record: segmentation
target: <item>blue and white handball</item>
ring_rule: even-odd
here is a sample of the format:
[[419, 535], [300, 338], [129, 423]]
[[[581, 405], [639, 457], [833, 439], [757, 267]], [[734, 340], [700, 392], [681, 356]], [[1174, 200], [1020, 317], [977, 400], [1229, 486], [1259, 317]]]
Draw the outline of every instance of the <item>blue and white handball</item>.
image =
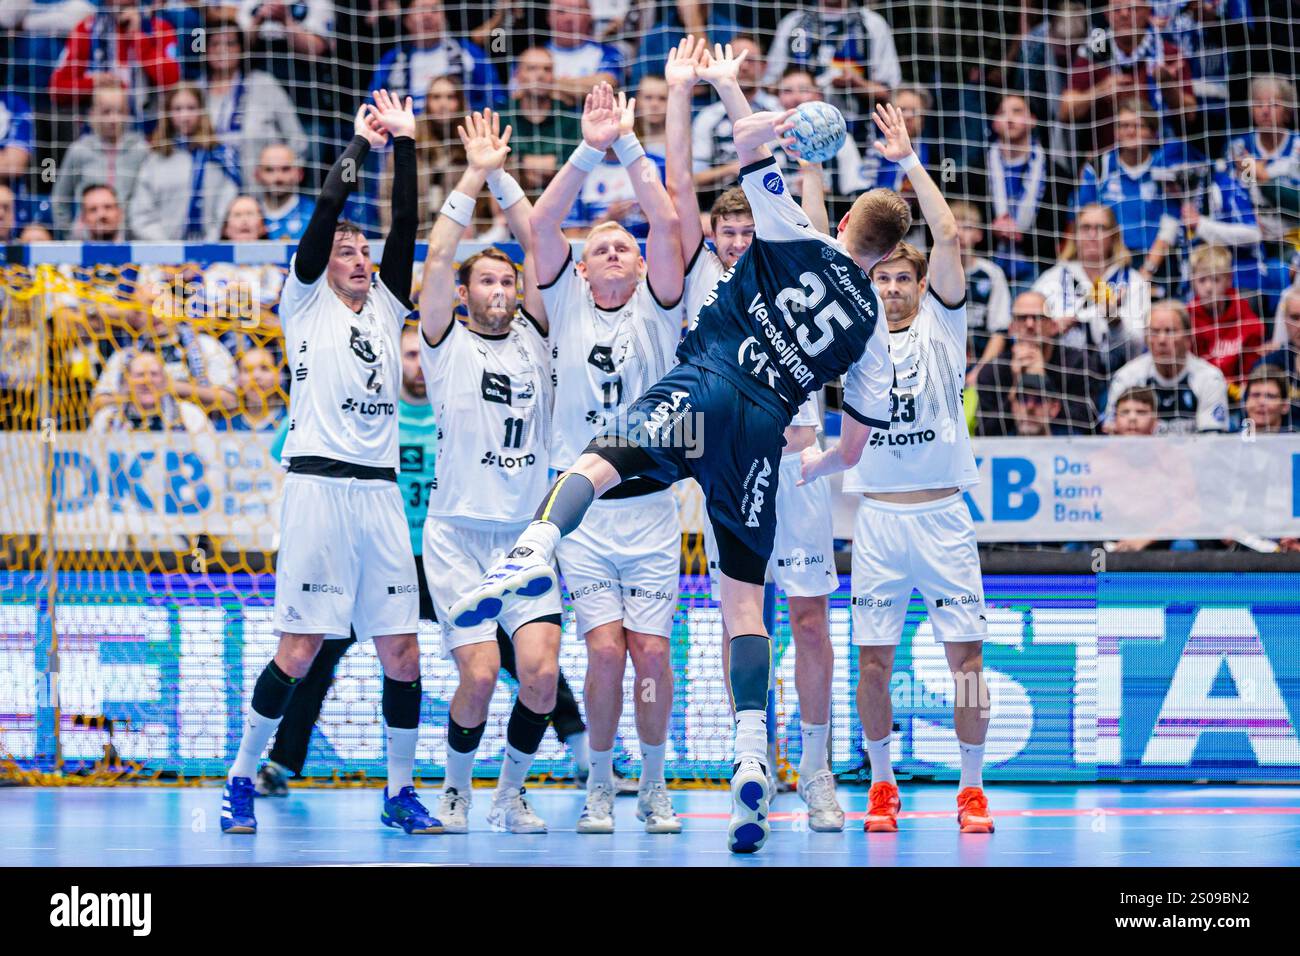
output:
[[794, 137], [795, 145], [801, 158], [811, 163], [822, 163], [834, 157], [844, 144], [846, 136], [846, 125], [843, 115], [836, 107], [823, 101], [809, 101], [800, 105], [791, 119], [794, 125], [787, 135]]

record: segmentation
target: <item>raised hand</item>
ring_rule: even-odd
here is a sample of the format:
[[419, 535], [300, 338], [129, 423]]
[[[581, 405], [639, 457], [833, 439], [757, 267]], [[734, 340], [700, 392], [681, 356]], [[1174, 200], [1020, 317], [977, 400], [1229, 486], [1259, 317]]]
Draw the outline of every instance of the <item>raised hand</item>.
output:
[[387, 141], [388, 135], [386, 131], [379, 123], [374, 106], [366, 102], [359, 109], [354, 120], [354, 133], [366, 139], [372, 149], [384, 146]]
[[711, 55], [706, 49], [703, 56], [697, 61], [696, 72], [698, 77], [717, 87], [721, 84], [738, 83], [739, 69], [747, 56], [749, 50], [742, 50], [739, 55], [734, 54], [731, 44], [716, 44]]
[[776, 140], [794, 157], [798, 159], [798, 153], [794, 146], [794, 139], [785, 135], [793, 128], [792, 118], [797, 110], [791, 109], [783, 112], [765, 111], [757, 112], [736, 121], [733, 127], [733, 141], [738, 148], [742, 147], [752, 150]]
[[592, 147], [603, 150], [608, 149], [620, 135], [620, 128], [626, 103], [621, 106], [615, 99], [612, 88], [609, 84], [601, 82], [587, 95], [581, 122], [584, 140]]
[[466, 117], [465, 124], [456, 128], [465, 149], [467, 162], [471, 167], [487, 172], [503, 168], [510, 149], [508, 145], [513, 129], [507, 125], [503, 135], [500, 131], [500, 115], [488, 108], [478, 113], [471, 113]]
[[680, 88], [691, 89], [698, 80], [697, 69], [707, 55], [707, 42], [704, 38], [684, 37], [674, 49], [670, 49], [665, 67], [664, 76], [670, 88]]
[[628, 99], [624, 92], [620, 91], [614, 106], [619, 113], [619, 137], [635, 131], [635, 97]]
[[381, 89], [374, 92], [375, 116], [380, 127], [395, 138], [401, 136], [414, 138], [416, 125], [412, 99], [408, 96], [403, 103], [397, 96], [391, 94], [386, 90]]
[[874, 116], [875, 122], [884, 140], [876, 140], [873, 145], [877, 152], [890, 161], [897, 162], [914, 152], [903, 115], [892, 103], [877, 104]]

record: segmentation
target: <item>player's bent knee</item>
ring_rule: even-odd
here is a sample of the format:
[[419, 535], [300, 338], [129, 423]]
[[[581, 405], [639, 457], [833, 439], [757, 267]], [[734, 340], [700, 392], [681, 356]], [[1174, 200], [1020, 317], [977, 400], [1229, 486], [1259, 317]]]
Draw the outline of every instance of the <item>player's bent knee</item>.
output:
[[950, 669], [954, 671], [971, 672], [982, 670], [982, 657], [983, 641], [950, 641], [945, 643], [945, 652]]
[[872, 685], [882, 686], [888, 683], [892, 673], [894, 657], [894, 650], [893, 646], [878, 648], [867, 646], [861, 646], [859, 656], [859, 665], [860, 681]]
[[278, 649], [274, 659], [278, 667], [288, 676], [300, 679], [306, 676], [322, 645], [324, 639], [323, 635], [285, 634], [281, 635]]
[[604, 668], [621, 665], [628, 651], [625, 635], [621, 622], [613, 622], [590, 629], [585, 636], [588, 652], [589, 665], [596, 664]]
[[669, 641], [663, 637], [635, 632], [628, 632], [628, 644], [635, 670], [639, 674], [668, 675], [671, 680], [671, 649]]

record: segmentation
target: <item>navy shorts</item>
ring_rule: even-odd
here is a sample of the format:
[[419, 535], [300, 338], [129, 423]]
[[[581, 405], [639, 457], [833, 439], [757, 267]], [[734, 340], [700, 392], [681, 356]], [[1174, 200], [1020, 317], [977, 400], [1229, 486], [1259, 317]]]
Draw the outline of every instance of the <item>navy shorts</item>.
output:
[[667, 484], [692, 476], [703, 487], [707, 513], [718, 541], [720, 569], [730, 577], [762, 586], [773, 547], [775, 532], [775, 504], [786, 423], [773, 412], [749, 398], [725, 378], [699, 366], [681, 363], [628, 407], [621, 417], [586, 448], [610, 462], [624, 479], [641, 476]]

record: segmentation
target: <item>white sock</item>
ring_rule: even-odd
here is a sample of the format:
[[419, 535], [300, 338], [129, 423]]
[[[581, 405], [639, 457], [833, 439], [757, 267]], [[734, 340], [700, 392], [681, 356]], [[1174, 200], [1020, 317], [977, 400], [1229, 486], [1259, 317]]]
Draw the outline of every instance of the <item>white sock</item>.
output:
[[800, 778], [807, 778], [820, 771], [827, 769], [827, 745], [829, 733], [829, 724], [819, 724], [801, 723], [802, 745], [799, 772]]
[[588, 747], [588, 736], [585, 731], [571, 736], [565, 742], [571, 753], [578, 771], [588, 771], [590, 764], [590, 757]]
[[418, 733], [418, 728], [395, 728], [385, 724], [388, 778], [387, 789], [389, 797], [396, 796], [405, 786], [414, 786], [413, 769]]
[[518, 789], [522, 787], [536, 754], [523, 753], [507, 743], [498, 785], [498, 792], [508, 789]]
[[261, 715], [250, 707], [247, 716], [237, 755], [228, 775], [228, 780], [238, 777], [245, 777], [252, 779], [256, 775], [258, 764], [282, 718], [272, 718]]
[[871, 767], [872, 784], [883, 782], [892, 784], [896, 783], [891, 763], [890, 750], [892, 739], [892, 732], [880, 741], [866, 740], [867, 749]]
[[560, 532], [558, 526], [548, 521], [533, 521], [524, 530], [517, 539], [515, 547], [528, 547], [542, 560], [548, 563], [553, 560], [555, 549], [560, 539]]
[[734, 744], [734, 763], [746, 758], [754, 758], [766, 764], [768, 757], [766, 715], [765, 710], [747, 710], [736, 712], [736, 730]]
[[590, 752], [590, 771], [588, 784], [589, 788], [599, 783], [613, 787], [613, 749], [599, 751], [593, 748]]
[[652, 783], [665, 783], [665, 764], [666, 742], [656, 745], [650, 745], [641, 740], [640, 747], [642, 754], [642, 767], [640, 779], [640, 787], [645, 788]]
[[969, 744], [959, 740], [961, 767], [961, 774], [959, 784], [959, 792], [968, 787], [975, 787], [982, 788], [982, 768], [985, 748], [985, 744]]
[[444, 787], [456, 789], [460, 794], [467, 794], [472, 788], [472, 774], [477, 748], [473, 751], [466, 753], [461, 753], [448, 746], [447, 752]]

